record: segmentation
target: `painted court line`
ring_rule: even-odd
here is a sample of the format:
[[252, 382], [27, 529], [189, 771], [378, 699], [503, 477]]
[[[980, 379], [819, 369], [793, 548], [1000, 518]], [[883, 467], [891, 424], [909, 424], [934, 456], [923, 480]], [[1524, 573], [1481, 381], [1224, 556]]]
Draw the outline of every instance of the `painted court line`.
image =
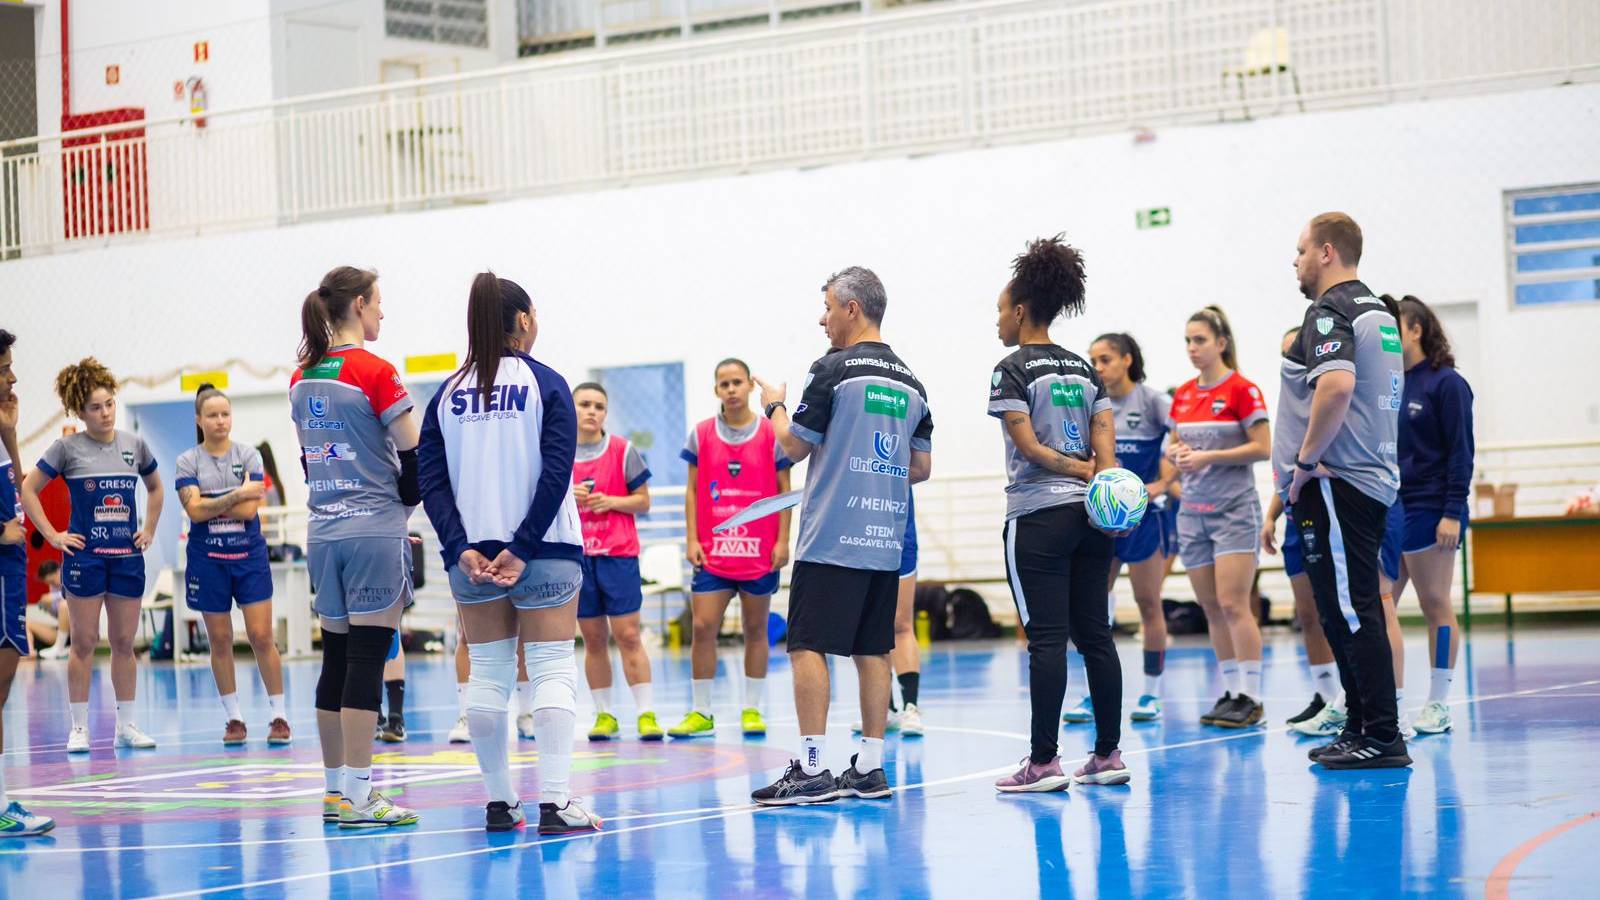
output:
[[[437, 855], [384, 862], [229, 885], [211, 887], [154, 896], [153, 900], [197, 896], [342, 876], [389, 868], [512, 851], [581, 839], [598, 839], [616, 835], [772, 811], [779, 808], [766, 808], [753, 805], [740, 805], [719, 812], [669, 821], [491, 847], [476, 848]], [[1270, 729], [1250, 729], [1234, 734], [1126, 751], [1123, 755], [1145, 754], [1285, 732], [1285, 727]], [[1501, 694], [1467, 698], [1457, 705], [1465, 706], [1495, 700], [1525, 696], [1574, 687], [1600, 684], [1600, 679], [1552, 686], [1546, 686]], [[1012, 771], [1012, 765], [896, 788], [897, 794], [997, 775]]]

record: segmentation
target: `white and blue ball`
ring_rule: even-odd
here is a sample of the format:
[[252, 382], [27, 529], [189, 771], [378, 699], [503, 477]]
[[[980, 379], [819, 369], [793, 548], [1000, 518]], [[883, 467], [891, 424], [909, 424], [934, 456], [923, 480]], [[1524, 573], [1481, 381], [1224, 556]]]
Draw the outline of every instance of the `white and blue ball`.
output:
[[1126, 531], [1139, 525], [1145, 515], [1149, 502], [1149, 495], [1143, 480], [1126, 468], [1111, 468], [1098, 473], [1089, 484], [1086, 499], [1086, 511], [1091, 523], [1101, 530], [1112, 532]]

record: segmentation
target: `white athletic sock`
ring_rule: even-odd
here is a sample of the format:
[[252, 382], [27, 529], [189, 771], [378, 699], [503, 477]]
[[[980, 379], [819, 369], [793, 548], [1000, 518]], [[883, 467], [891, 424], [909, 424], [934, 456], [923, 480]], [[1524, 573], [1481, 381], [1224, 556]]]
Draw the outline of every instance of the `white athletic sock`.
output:
[[1225, 692], [1232, 694], [1240, 693], [1238, 661], [1232, 659], [1219, 659], [1218, 663]]
[[804, 773], [809, 776], [814, 776], [820, 773], [824, 768], [823, 762], [825, 750], [825, 735], [815, 735], [813, 736], [802, 736], [802, 750], [800, 762]]
[[1395, 694], [1397, 710], [1401, 717], [1405, 715], [1404, 687], [1397, 687]]
[[559, 807], [565, 806], [570, 798], [569, 784], [571, 765], [571, 750], [576, 721], [575, 713], [569, 708], [547, 707], [534, 711], [535, 736], [539, 749], [540, 803], [552, 803]]
[[340, 766], [336, 767], [325, 767], [325, 792], [343, 794], [344, 784], [345, 767]]
[[120, 731], [125, 725], [132, 724], [132, 701], [117, 701], [115, 704], [115, 716], [116, 728]]
[[518, 716], [533, 713], [534, 697], [533, 686], [531, 682], [523, 681], [516, 684]]
[[691, 683], [692, 691], [692, 710], [711, 717], [711, 696], [714, 679], [692, 679]]
[[4, 775], [4, 767], [0, 764], [0, 811], [10, 804], [6, 794]]
[[358, 809], [366, 806], [370, 800], [372, 776], [372, 770], [370, 766], [360, 768], [349, 766], [345, 767], [344, 783], [345, 787], [344, 794]]
[[458, 715], [465, 716], [467, 713], [467, 701], [466, 696], [468, 683], [457, 683], [456, 687], [458, 703]]
[[1259, 703], [1262, 699], [1263, 676], [1262, 671], [1262, 660], [1240, 660], [1241, 692]]
[[610, 712], [610, 695], [611, 689], [608, 687], [592, 689], [591, 693], [597, 714], [606, 713]]
[[80, 703], [69, 703], [71, 723], [73, 728], [87, 728], [88, 714], [88, 702]]
[[1447, 700], [1453, 679], [1453, 670], [1449, 669], [1431, 668], [1430, 686], [1428, 701], [1433, 702], [1443, 703]]
[[1162, 678], [1162, 675], [1144, 675], [1144, 688], [1143, 693], [1150, 696], [1159, 697]]
[[1323, 697], [1325, 702], [1331, 703], [1333, 698], [1340, 693], [1340, 684], [1335, 663], [1311, 664], [1309, 667], [1313, 682], [1315, 692]]
[[650, 681], [629, 686], [635, 700], [637, 713], [641, 714], [653, 711], [653, 686]]
[[272, 719], [283, 719], [287, 721], [286, 707], [284, 694], [269, 695], [269, 703], [270, 715]]
[[220, 700], [225, 712], [228, 721], [238, 720], [242, 721], [242, 715], [237, 692], [219, 696]]
[[480, 767], [490, 801], [502, 801], [514, 806], [519, 800], [512, 784], [509, 769], [508, 723], [505, 712], [479, 709], [469, 709], [467, 713], [469, 731], [471, 735], [473, 748]]
[[882, 767], [882, 759], [884, 740], [880, 738], [862, 737], [855, 766], [857, 772], [861, 774], [867, 774]]
[[754, 678], [746, 676], [744, 684], [744, 708], [760, 710], [764, 709], [765, 691], [765, 678]]
[[1346, 713], [1346, 696], [1341, 688], [1335, 697], [1328, 701], [1328, 705], [1337, 712]]

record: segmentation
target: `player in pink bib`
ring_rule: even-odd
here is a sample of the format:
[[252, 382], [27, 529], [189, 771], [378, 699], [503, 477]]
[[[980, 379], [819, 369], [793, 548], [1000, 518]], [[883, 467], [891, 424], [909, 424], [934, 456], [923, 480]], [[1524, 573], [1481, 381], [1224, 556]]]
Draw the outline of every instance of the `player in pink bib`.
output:
[[695, 569], [692, 585], [692, 709], [668, 734], [677, 739], [714, 734], [711, 696], [716, 667], [717, 638], [729, 603], [736, 592], [741, 598], [745, 677], [740, 729], [749, 738], [766, 734], [762, 709], [769, 656], [767, 629], [771, 598], [778, 586], [780, 569], [789, 561], [789, 511], [714, 534], [713, 527], [760, 500], [790, 490], [790, 461], [778, 444], [771, 422], [750, 410], [748, 400], [754, 385], [748, 365], [731, 357], [718, 364], [715, 370], [715, 392], [721, 403], [720, 415], [701, 421], [689, 436], [681, 456], [689, 465], [685, 510], [688, 560]]
[[582, 527], [583, 547], [583, 575], [578, 608], [579, 627], [584, 639], [585, 671], [596, 709], [596, 723], [587, 735], [590, 741], [614, 740], [621, 732], [610, 702], [613, 673], [607, 642], [614, 636], [622, 660], [624, 675], [636, 701], [639, 739], [656, 742], [665, 739], [653, 709], [650, 663], [640, 634], [640, 610], [643, 598], [639, 563], [640, 543], [634, 517], [649, 512], [650, 498], [647, 483], [651, 474], [643, 458], [628, 440], [604, 431], [609, 404], [603, 386], [590, 382], [578, 385], [572, 392], [578, 420], [577, 446], [572, 478]]

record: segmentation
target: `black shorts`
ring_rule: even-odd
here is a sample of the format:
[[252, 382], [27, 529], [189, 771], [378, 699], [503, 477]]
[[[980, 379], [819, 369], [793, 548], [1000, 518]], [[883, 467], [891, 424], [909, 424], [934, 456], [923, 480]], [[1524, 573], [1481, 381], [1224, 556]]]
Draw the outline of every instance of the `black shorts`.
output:
[[899, 579], [897, 570], [864, 570], [820, 563], [801, 561], [794, 565], [790, 591], [787, 647], [789, 651], [804, 650], [841, 656], [890, 654], [894, 646], [894, 623]]

